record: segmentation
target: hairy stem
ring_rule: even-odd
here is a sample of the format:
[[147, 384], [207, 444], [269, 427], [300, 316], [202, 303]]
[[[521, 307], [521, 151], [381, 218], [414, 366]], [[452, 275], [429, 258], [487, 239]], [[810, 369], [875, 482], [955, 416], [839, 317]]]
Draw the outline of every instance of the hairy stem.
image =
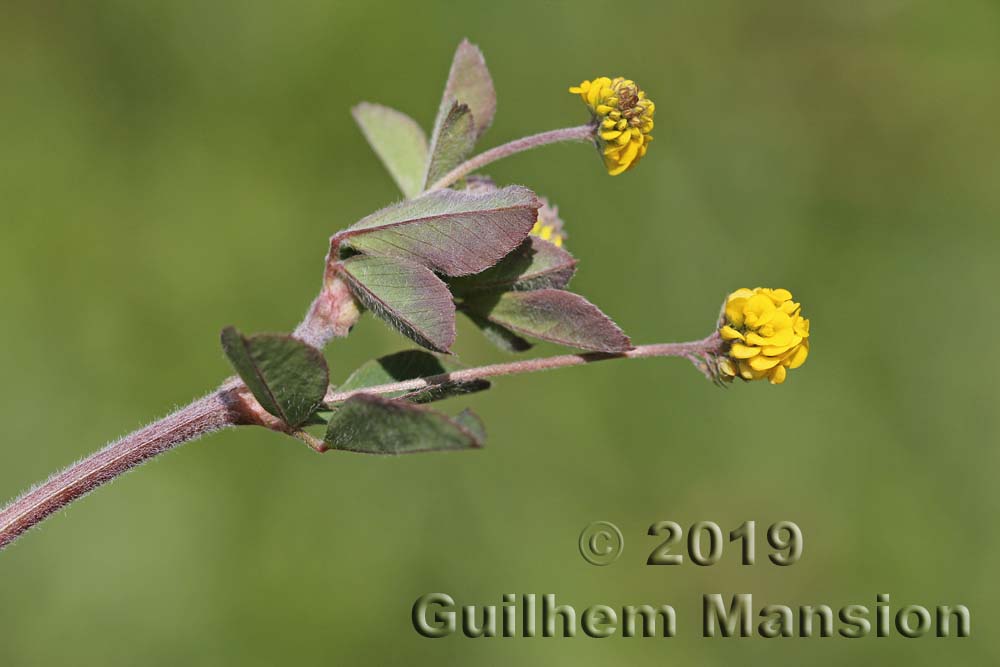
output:
[[334, 338], [346, 337], [360, 316], [360, 310], [346, 283], [333, 272], [334, 262], [328, 257], [323, 289], [313, 302], [303, 320], [294, 331], [293, 336], [321, 350]]
[[723, 342], [716, 332], [704, 339], [690, 342], [654, 344], [641, 346], [619, 353], [608, 353], [596, 352], [553, 356], [465, 369], [433, 376], [380, 385], [344, 392], [329, 391], [325, 398], [327, 403], [343, 401], [355, 394], [366, 393], [380, 394], [414, 390], [449, 382], [462, 382], [501, 376], [528, 373], [587, 364], [605, 360], [659, 357], [677, 357], [694, 358], [717, 353], [721, 350]]
[[583, 141], [590, 140], [594, 134], [594, 125], [589, 124], [581, 126], [559, 129], [541, 133], [518, 139], [486, 151], [471, 158], [443, 176], [429, 187], [428, 191], [446, 188], [465, 176], [485, 166], [508, 156], [540, 146], [554, 143], [570, 141]]
[[245, 402], [240, 396], [241, 386], [229, 385], [176, 411], [164, 418], [110, 444], [103, 449], [57, 473], [43, 483], [32, 488], [0, 510], [0, 550], [53, 513], [108, 482], [161, 453], [211, 432], [246, 422]]

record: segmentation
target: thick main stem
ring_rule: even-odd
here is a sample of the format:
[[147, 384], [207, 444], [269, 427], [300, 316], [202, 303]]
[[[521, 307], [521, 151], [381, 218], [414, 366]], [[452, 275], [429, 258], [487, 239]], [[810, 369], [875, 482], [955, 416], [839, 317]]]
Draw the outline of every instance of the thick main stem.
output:
[[591, 139], [594, 134], [594, 126], [589, 124], [576, 127], [559, 129], [540, 133], [512, 141], [484, 152], [469, 159], [446, 174], [430, 186], [427, 190], [436, 190], [445, 188], [467, 175], [489, 164], [511, 155], [537, 147], [549, 144], [570, 141], [585, 141]]
[[224, 388], [186, 406], [166, 417], [110, 444], [103, 449], [57, 473], [45, 482], [29, 490], [0, 511], [0, 550], [53, 513], [107, 482], [163, 452], [208, 433], [240, 423], [243, 419], [237, 388]]
[[382, 394], [403, 391], [411, 391], [445, 383], [464, 382], [501, 376], [528, 373], [587, 364], [605, 360], [659, 357], [696, 357], [715, 354], [721, 350], [722, 340], [716, 332], [704, 339], [687, 342], [644, 345], [619, 353], [596, 352], [553, 356], [465, 369], [439, 375], [374, 386], [346, 392], [329, 391], [325, 398], [327, 403], [343, 401], [355, 394], [366, 393]]

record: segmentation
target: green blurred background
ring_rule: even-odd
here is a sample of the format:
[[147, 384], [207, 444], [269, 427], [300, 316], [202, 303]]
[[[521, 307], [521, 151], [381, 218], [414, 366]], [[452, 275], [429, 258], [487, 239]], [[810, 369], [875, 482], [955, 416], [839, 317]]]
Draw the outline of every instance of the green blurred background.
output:
[[[584, 78], [622, 73], [640, 82], [657, 104], [656, 142], [638, 170], [610, 179], [589, 148], [567, 144], [517, 156], [489, 169], [499, 181], [525, 183], [560, 205], [581, 265], [574, 287], [610, 313], [640, 343], [706, 335], [727, 290], [757, 284], [789, 287], [813, 321], [813, 357], [779, 389], [761, 383], [718, 390], [678, 359], [616, 362], [503, 381], [467, 401], [489, 425], [489, 446], [480, 452], [390, 458], [314, 453], [273, 433], [235, 430], [183, 447], [64, 511], [0, 555], [0, 665], [659, 664], [984, 664], [1000, 662], [995, 569], [1000, 556], [996, 334], [1000, 318], [994, 295], [1000, 256], [1000, 8], [995, 2], [768, 2], [644, 3], [50, 2], [3, 2], [0, 26], [0, 423], [0, 495], [7, 498], [104, 443], [211, 389], [229, 371], [216, 339], [227, 323], [252, 331], [291, 329], [318, 288], [327, 236], [398, 196], [353, 124], [348, 107], [363, 99], [390, 104], [430, 126], [453, 49], [464, 35], [483, 47], [499, 93], [498, 116], [483, 145], [584, 121], [587, 112], [565, 89]], [[502, 593], [553, 593], [573, 605], [672, 603], [681, 623], [677, 639], [422, 639], [410, 627], [410, 608], [417, 595], [447, 591], [461, 603], [499, 604]], [[754, 592], [756, 603], [874, 605], [876, 593], [889, 592], [895, 605], [962, 603], [973, 609], [972, 639], [704, 639], [699, 636], [700, 595]], [[805, 532], [805, 557], [794, 567], [738, 566], [735, 548], [716, 567], [647, 567], [649, 523], [715, 521], [728, 531], [743, 521], [795, 520]], [[408, 347], [404, 339], [368, 317], [327, 355], [338, 380], [367, 358]], [[615, 521], [625, 533], [626, 553], [610, 568], [590, 567], [576, 552], [579, 529], [598, 518]], [[466, 364], [503, 359], [467, 326], [456, 347]]]

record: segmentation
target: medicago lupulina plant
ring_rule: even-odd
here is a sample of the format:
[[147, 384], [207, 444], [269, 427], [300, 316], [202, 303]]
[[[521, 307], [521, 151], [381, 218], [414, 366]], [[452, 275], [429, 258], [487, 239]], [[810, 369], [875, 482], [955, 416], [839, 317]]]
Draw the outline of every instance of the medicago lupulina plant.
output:
[[[587, 124], [530, 135], [470, 157], [477, 141], [492, 122], [496, 104], [492, 80], [479, 49], [465, 41], [457, 48], [429, 142], [419, 125], [402, 112], [367, 102], [353, 108], [354, 120], [406, 198], [354, 223], [331, 237], [321, 290], [294, 333], [245, 335], [230, 327], [222, 331], [222, 348], [237, 373], [209, 395], [113, 443], [36, 486], [0, 510], [0, 549], [60, 508], [158, 454], [213, 431], [232, 426], [261, 426], [297, 438], [319, 453], [334, 449], [375, 455], [480, 448], [486, 435], [478, 416], [467, 410], [453, 417], [426, 404], [490, 387], [490, 378], [618, 359], [671, 356], [686, 358], [718, 385], [735, 379], [785, 382], [787, 371], [803, 364], [809, 351], [809, 323], [787, 289], [738, 289], [728, 296], [712, 333], [702, 340], [635, 346], [613, 321], [583, 297], [568, 290], [577, 262], [565, 248], [565, 232], [557, 209], [520, 184], [501, 187], [476, 171], [506, 156], [554, 142], [591, 142], [610, 176], [624, 174], [642, 161], [652, 140], [654, 104], [634, 82], [620, 77], [588, 79], [568, 90], [582, 100], [591, 115]], [[346, 336], [366, 309], [423, 348], [399, 352], [366, 363], [333, 388], [323, 350], [333, 339]], [[450, 354], [458, 313], [472, 321], [490, 341], [512, 354], [529, 350], [533, 338], [577, 349], [574, 353], [464, 369]]]

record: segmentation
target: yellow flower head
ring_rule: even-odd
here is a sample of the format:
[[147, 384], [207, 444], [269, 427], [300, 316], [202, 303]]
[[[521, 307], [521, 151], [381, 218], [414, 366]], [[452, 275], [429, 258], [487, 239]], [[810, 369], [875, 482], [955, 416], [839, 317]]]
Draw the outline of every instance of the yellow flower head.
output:
[[729, 342], [728, 357], [719, 357], [719, 370], [724, 378], [731, 379], [737, 376], [745, 380], [768, 379], [773, 385], [784, 382], [788, 369], [796, 369], [806, 361], [809, 349], [809, 320], [802, 317], [800, 304], [792, 301], [792, 294], [786, 289], [758, 288], [752, 289], [742, 288], [729, 295], [725, 304], [719, 332], [723, 340]]
[[597, 125], [596, 139], [609, 175], [617, 175], [634, 167], [645, 154], [649, 143], [653, 138], [650, 134], [654, 125], [653, 119], [655, 105], [633, 81], [619, 77], [613, 78], [601, 77], [594, 80], [584, 80], [580, 85], [569, 88], [569, 93], [578, 94], [590, 110]]
[[562, 246], [567, 235], [564, 231], [563, 226], [563, 222], [558, 214], [558, 207], [549, 204], [548, 200], [543, 197], [539, 197], [542, 205], [539, 209], [538, 214], [538, 218], [530, 233], [544, 240], [549, 241], [558, 247]]

